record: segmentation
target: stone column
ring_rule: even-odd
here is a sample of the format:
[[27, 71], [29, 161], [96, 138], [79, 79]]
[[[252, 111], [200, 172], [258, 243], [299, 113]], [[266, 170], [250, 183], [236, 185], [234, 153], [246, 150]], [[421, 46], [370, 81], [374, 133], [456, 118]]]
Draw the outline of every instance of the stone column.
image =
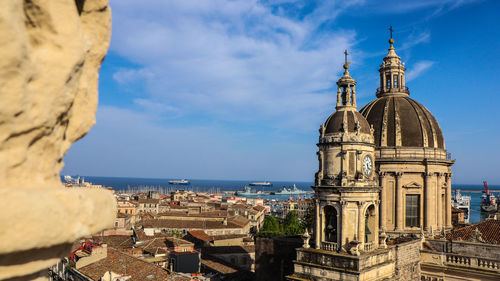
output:
[[385, 172], [380, 172], [379, 177], [379, 184], [382, 189], [380, 192], [379, 196], [380, 200], [381, 203], [379, 204], [380, 212], [379, 222], [380, 228], [383, 231], [387, 230], [386, 229], [386, 209], [385, 211], [386, 204], [386, 200], [385, 196], [386, 190], [384, 187], [386, 185], [386, 181], [385, 183], [387, 173]]
[[315, 200], [315, 234], [314, 232], [315, 238], [315, 245], [316, 249], [320, 249], [321, 244], [320, 237], [320, 231], [321, 233], [320, 224], [320, 211], [319, 200], [317, 197]]
[[386, 77], [385, 73], [380, 74], [382, 75], [382, 84], [383, 82], [382, 88], [384, 91], [388, 88], [385, 87], [387, 86], [386, 81]]
[[432, 213], [431, 210], [432, 198], [430, 181], [432, 176], [432, 173], [425, 172], [427, 173], [424, 174], [425, 178], [424, 187], [425, 191], [424, 198], [424, 211], [425, 209], [424, 216], [424, 227], [426, 231], [430, 231], [431, 221], [431, 217]]
[[[375, 227], [374, 244], [374, 248], [378, 248], [379, 240], [379, 231], [380, 229], [379, 225], [376, 224]], [[374, 202], [375, 204], [375, 215], [378, 219], [380, 217], [380, 213], [379, 208], [380, 210], [380, 204], [381, 202], [382, 201], [378, 200]], [[384, 231], [385, 233], [385, 230]]]
[[402, 231], [403, 229], [403, 217], [404, 219], [403, 212], [403, 205], [402, 184], [402, 177], [403, 173], [401, 172], [397, 172], [396, 174], [395, 172], [396, 182], [396, 209], [395, 218], [396, 216], [395, 223], [395, 230], [398, 231]]
[[358, 241], [363, 242], [364, 242], [364, 230], [363, 226], [364, 222], [364, 215], [362, 211], [363, 203], [364, 202], [357, 202], [358, 208], [358, 223], [357, 232], [356, 236]]
[[449, 174], [446, 174], [446, 218], [446, 227], [447, 229], [451, 229], [452, 227], [452, 221], [451, 202], [451, 181], [452, 173], [447, 173]]
[[441, 192], [441, 185], [442, 173], [437, 173], [436, 191], [437, 211], [437, 218], [436, 223], [438, 228], [440, 229], [444, 226], [443, 219], [443, 208]]

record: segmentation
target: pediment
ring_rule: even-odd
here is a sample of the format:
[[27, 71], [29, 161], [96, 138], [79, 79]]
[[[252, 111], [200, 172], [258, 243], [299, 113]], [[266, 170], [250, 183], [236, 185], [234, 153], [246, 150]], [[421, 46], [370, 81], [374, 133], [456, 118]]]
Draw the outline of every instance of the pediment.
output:
[[402, 186], [405, 188], [422, 188], [422, 185], [421, 185], [416, 182], [412, 182], [410, 183]]

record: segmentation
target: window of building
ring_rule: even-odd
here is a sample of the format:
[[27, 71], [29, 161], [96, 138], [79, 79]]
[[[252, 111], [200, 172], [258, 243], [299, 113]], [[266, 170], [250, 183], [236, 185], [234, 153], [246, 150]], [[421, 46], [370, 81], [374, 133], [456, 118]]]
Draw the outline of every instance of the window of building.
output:
[[399, 86], [398, 80], [398, 76], [396, 73], [393, 77], [393, 82], [394, 88], [398, 88]]
[[406, 227], [419, 227], [420, 225], [420, 195], [409, 194], [411, 195], [406, 195]]
[[392, 75], [388, 74], [386, 76], [386, 88], [389, 88], [387, 89], [391, 88], [391, 76]]

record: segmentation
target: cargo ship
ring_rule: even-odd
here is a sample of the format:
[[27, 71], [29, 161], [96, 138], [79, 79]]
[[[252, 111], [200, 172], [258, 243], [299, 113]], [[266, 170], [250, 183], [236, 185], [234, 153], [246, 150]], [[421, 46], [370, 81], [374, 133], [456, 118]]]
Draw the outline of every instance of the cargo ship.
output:
[[272, 186], [272, 182], [271, 184], [269, 181], [266, 181], [262, 182], [253, 182], [248, 185], [252, 186]]
[[498, 205], [497, 198], [492, 194], [490, 192], [486, 181], [483, 181], [484, 187], [485, 189], [481, 197], [481, 204], [480, 202], [481, 211], [484, 212], [490, 213], [495, 212], [498, 210]]
[[180, 180], [172, 180], [168, 181], [169, 184], [180, 185], [188, 185], [191, 183], [187, 180], [184, 179]]

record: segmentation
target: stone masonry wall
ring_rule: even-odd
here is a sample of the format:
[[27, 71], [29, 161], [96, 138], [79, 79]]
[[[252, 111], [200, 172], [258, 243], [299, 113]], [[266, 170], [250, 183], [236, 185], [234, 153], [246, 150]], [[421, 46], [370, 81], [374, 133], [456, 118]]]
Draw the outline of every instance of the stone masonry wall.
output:
[[395, 274], [397, 279], [402, 281], [413, 280], [417, 281], [420, 280], [421, 271], [420, 266], [420, 240], [412, 240], [414, 241], [406, 242], [401, 244], [395, 245], [393, 249], [392, 249], [396, 264], [395, 268], [396, 272]]

